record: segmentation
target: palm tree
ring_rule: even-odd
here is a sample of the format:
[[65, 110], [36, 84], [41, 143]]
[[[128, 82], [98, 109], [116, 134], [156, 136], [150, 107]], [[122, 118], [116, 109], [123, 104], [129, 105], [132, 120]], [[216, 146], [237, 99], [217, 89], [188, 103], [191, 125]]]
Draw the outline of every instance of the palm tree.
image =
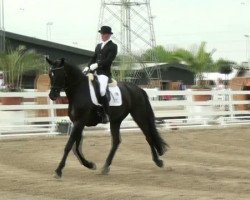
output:
[[113, 78], [117, 80], [118, 81], [125, 81], [128, 76], [132, 73], [132, 67], [136, 61], [135, 62], [135, 57], [133, 55], [129, 55], [123, 54], [117, 56], [114, 63], [115, 67], [114, 69], [113, 67]]
[[7, 90], [13, 91], [17, 91], [21, 89], [22, 87], [22, 76], [25, 72], [29, 71], [34, 70], [37, 72], [41, 71], [44, 69], [45, 63], [43, 60], [43, 56], [35, 52], [34, 50], [28, 49], [27, 50], [25, 46], [19, 46], [17, 49], [6, 52], [0, 54], [0, 70], [3, 71], [4, 75], [4, 82], [7, 88]]
[[198, 83], [202, 84], [203, 82], [203, 78], [202, 73], [204, 72], [213, 71], [216, 66], [214, 64], [212, 59], [212, 55], [214, 52], [214, 50], [210, 52], [206, 52], [205, 48], [206, 44], [205, 42], [202, 42], [198, 48], [199, 49], [194, 49], [193, 51], [189, 51], [184, 49], [178, 49], [174, 52], [174, 56], [181, 62], [184, 62], [188, 67], [188, 68], [196, 74], [196, 80], [200, 80], [199, 81]]
[[220, 60], [217, 60], [215, 64], [217, 67], [218, 71], [222, 74], [230, 74], [232, 71], [233, 66], [237, 65], [236, 64], [235, 62], [223, 59], [218, 59]]
[[[142, 55], [142, 60], [145, 60], [149, 62], [152, 61], [152, 55], [154, 55], [157, 62], [165, 62], [170, 63], [177, 62], [178, 60], [175, 56], [173, 51], [165, 49], [163, 46], [160, 45], [145, 51]], [[154, 61], [155, 63], [155, 60]]]

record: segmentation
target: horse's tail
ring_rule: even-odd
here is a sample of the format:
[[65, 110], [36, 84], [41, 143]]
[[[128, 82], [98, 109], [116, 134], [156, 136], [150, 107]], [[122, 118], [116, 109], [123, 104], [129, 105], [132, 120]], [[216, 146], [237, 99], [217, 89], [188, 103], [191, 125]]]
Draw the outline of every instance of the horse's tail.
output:
[[147, 93], [142, 89], [141, 88], [144, 98], [145, 98], [146, 106], [147, 117], [149, 128], [150, 128], [149, 133], [153, 142], [155, 148], [160, 156], [164, 154], [169, 146], [163, 139], [159, 133], [156, 127], [155, 120], [155, 116], [149, 100]]

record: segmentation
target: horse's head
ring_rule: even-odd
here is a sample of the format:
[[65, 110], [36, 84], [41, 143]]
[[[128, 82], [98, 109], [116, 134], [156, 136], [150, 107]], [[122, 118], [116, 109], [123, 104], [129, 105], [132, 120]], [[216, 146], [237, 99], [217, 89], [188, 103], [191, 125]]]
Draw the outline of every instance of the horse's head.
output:
[[66, 76], [64, 66], [64, 60], [63, 58], [55, 61], [53, 61], [46, 57], [46, 61], [50, 64], [49, 77], [50, 77], [51, 89], [49, 95], [50, 99], [54, 101], [55, 100], [59, 97], [60, 97], [60, 93], [65, 87], [65, 80]]

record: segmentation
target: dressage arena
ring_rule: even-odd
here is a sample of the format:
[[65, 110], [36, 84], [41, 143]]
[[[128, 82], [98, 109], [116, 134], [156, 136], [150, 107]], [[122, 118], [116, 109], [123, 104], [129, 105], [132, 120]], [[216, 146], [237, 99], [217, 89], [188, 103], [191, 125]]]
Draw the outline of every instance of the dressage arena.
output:
[[83, 151], [86, 157], [97, 164], [97, 170], [93, 171], [81, 166], [73, 154], [70, 154], [61, 180], [54, 179], [52, 175], [62, 155], [68, 136], [61, 136], [18, 138], [0, 139], [0, 199], [41, 200], [77, 199], [82, 200], [125, 200], [130, 199], [155, 200], [160, 199], [164, 200], [183, 199], [191, 200], [195, 199], [210, 200], [233, 199], [231, 200], [250, 199], [250, 127], [233, 127], [222, 129], [184, 130], [168, 131], [160, 132], [171, 147], [167, 153], [162, 158], [165, 162], [165, 168], [157, 168], [151, 159], [150, 149], [144, 138], [143, 134], [139, 132], [129, 133], [122, 132], [122, 143], [116, 155], [109, 175], [100, 175], [100, 170], [110, 149], [110, 136], [106, 134], [86, 135], [83, 145]]

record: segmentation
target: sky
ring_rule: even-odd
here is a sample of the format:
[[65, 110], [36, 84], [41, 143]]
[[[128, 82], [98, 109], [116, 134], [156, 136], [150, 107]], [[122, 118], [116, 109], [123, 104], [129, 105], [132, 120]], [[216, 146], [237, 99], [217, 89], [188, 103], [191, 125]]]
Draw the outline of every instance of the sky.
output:
[[[240, 63], [249, 59], [250, 55], [250, 38], [244, 35], [250, 35], [250, 0], [151, 0], [150, 3], [153, 20], [155, 36], [157, 45], [161, 45], [168, 49], [177, 48], [184, 48], [189, 50], [198, 45], [204, 40], [206, 43], [206, 48], [207, 52], [214, 51], [213, 56], [215, 60], [221, 58], [234, 61]], [[93, 51], [95, 47], [100, 13], [101, 0], [6, 0], [2, 0], [4, 3], [4, 26], [6, 31], [12, 32], [37, 38], [51, 41]], [[52, 22], [52, 26], [46, 24]]]

